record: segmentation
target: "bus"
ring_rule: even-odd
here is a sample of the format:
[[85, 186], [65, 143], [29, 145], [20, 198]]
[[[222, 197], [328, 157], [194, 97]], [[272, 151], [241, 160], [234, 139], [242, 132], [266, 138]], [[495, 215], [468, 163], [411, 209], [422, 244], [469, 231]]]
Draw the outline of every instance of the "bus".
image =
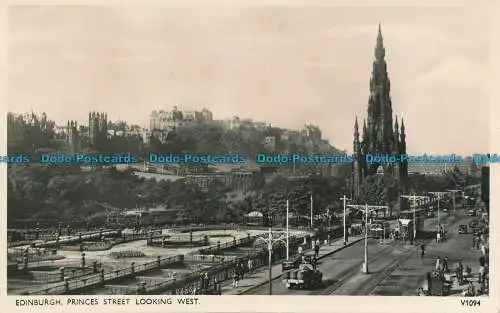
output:
[[[398, 221], [399, 231], [402, 236], [407, 238], [411, 240], [418, 238], [421, 234], [423, 230], [424, 222], [426, 215], [426, 211], [422, 208], [423, 209], [409, 210], [405, 210], [400, 212]], [[414, 234], [414, 227], [413, 222], [415, 218], [416, 232], [416, 238], [413, 238]]]
[[389, 222], [381, 220], [373, 220], [369, 226], [369, 231], [372, 236], [379, 237], [388, 237], [391, 231]]

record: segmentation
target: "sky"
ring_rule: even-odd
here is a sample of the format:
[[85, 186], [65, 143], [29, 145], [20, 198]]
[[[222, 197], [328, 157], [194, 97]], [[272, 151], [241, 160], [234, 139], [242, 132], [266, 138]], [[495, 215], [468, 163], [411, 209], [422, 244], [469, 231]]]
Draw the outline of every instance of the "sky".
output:
[[307, 123], [317, 125], [322, 129], [324, 138], [337, 148], [352, 152], [354, 118], [366, 118], [369, 90], [369, 82], [379, 21], [382, 26], [389, 76], [391, 80], [391, 95], [394, 114], [405, 120], [408, 152], [412, 154], [468, 154], [489, 151], [489, 117], [490, 35], [488, 13], [481, 8], [439, 7], [416, 8], [374, 7], [268, 7], [256, 8], [234, 7], [205, 8], [193, 7], [135, 8], [113, 7], [66, 7], [62, 6], [30, 7], [10, 7], [8, 18], [8, 110], [15, 112], [34, 111], [44, 113], [61, 125], [69, 119], [85, 122], [89, 111], [106, 111], [110, 120], [123, 120], [148, 127], [151, 110], [168, 110], [175, 106], [187, 110], [209, 108], [217, 120], [234, 116], [268, 122], [275, 126], [297, 129]]

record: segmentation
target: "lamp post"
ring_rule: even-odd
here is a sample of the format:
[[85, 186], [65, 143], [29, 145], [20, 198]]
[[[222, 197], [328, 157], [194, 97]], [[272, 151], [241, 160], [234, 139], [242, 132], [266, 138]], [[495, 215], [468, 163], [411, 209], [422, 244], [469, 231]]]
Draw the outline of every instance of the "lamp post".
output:
[[363, 272], [367, 274], [369, 273], [368, 268], [368, 247], [367, 243], [368, 239], [368, 204], [365, 204], [365, 244], [364, 255]]
[[260, 242], [267, 244], [269, 267], [268, 265], [269, 271], [269, 295], [272, 295], [272, 261], [273, 245], [278, 242], [285, 243], [286, 243], [284, 239], [285, 236], [280, 232], [274, 232], [280, 235], [279, 236], [275, 238], [273, 234], [272, 228], [269, 228], [269, 232], [268, 232], [267, 236], [259, 237], [256, 238], [255, 244], [258, 244]]
[[419, 200], [423, 199], [427, 199], [430, 197], [426, 196], [408, 195], [401, 195], [402, 198], [406, 198], [411, 200], [412, 201], [413, 219], [413, 243], [415, 243], [416, 235], [417, 235], [416, 214], [416, 201]]
[[455, 189], [453, 190], [448, 190], [446, 191], [451, 192], [452, 196], [453, 206], [453, 210], [455, 216], [456, 214], [456, 193], [458, 193], [462, 191], [460, 190]]
[[347, 198], [345, 195], [339, 199], [343, 201], [343, 225], [344, 245], [348, 244], [347, 243], [346, 225], [346, 202], [350, 200], [351, 199]]
[[286, 259], [289, 260], [289, 201], [287, 198], [286, 205]]
[[378, 209], [387, 209], [388, 207], [389, 206], [384, 206], [370, 205], [367, 204], [363, 205], [349, 205], [350, 208], [352, 208], [360, 210], [364, 209], [365, 219], [365, 239], [364, 258], [364, 262], [362, 268], [363, 273], [368, 274], [369, 274], [368, 263], [368, 218], [369, 208], [371, 212], [372, 211], [376, 211]]
[[429, 193], [437, 196], [437, 212], [438, 230], [440, 230], [440, 200], [443, 195], [448, 194], [448, 192], [431, 192]]
[[310, 197], [310, 219], [311, 217], [310, 223], [310, 227], [312, 231], [313, 227], [313, 195], [311, 192]]

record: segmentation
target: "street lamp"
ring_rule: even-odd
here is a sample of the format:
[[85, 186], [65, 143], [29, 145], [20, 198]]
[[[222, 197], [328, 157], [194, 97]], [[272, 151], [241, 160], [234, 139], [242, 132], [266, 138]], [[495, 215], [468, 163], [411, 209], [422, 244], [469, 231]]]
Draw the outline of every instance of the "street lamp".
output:
[[438, 229], [440, 229], [440, 200], [442, 196], [448, 193], [449, 192], [430, 192], [430, 194], [433, 194], [437, 196], [437, 211]]
[[462, 190], [453, 189], [455, 190], [448, 190], [446, 191], [451, 192], [452, 196], [453, 203], [453, 207], [454, 215], [456, 215], [456, 201], [455, 203], [456, 197], [456, 193], [462, 192], [460, 191]]
[[289, 201], [287, 198], [286, 205], [286, 259], [289, 260]]
[[363, 205], [349, 205], [350, 208], [359, 209], [363, 209], [364, 207], [365, 219], [365, 239], [364, 258], [364, 262], [362, 268], [363, 273], [367, 274], [369, 273], [368, 266], [368, 217], [369, 209], [370, 207], [371, 211], [375, 211], [378, 209], [386, 209], [389, 207], [387, 206], [382, 206], [370, 205], [367, 204]]
[[272, 230], [272, 228], [269, 228], [269, 233], [264, 237], [257, 237], [255, 243], [256, 245], [260, 242], [267, 244], [268, 253], [269, 269], [269, 295], [272, 295], [272, 257], [273, 245], [278, 242], [285, 243], [283, 234], [279, 232], [274, 232], [279, 234], [279, 236], [275, 238], [274, 238]]
[[351, 200], [344, 195], [342, 198], [339, 199], [343, 201], [343, 223], [344, 245], [348, 244], [347, 243], [346, 223], [346, 201], [347, 201]]
[[365, 204], [365, 244], [364, 255], [363, 272], [367, 274], [369, 273], [368, 268], [368, 244], [367, 246], [368, 238], [368, 204]]
[[415, 244], [416, 234], [417, 236], [416, 219], [416, 203], [414, 203], [418, 200], [424, 199], [428, 199], [430, 197], [426, 196], [406, 195], [401, 195], [402, 198], [406, 198], [412, 200], [413, 220], [413, 241]]
[[311, 191], [310, 198], [310, 216], [311, 214], [310, 219], [311, 217], [310, 223], [310, 227], [312, 231], [313, 227], [313, 195]]

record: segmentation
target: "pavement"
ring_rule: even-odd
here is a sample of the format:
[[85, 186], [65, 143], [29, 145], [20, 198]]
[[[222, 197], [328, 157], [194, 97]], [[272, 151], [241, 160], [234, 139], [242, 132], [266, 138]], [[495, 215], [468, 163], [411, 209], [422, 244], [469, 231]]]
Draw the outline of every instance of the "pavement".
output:
[[[257, 268], [254, 272], [247, 275], [239, 282], [239, 288], [232, 288], [232, 281], [230, 280], [223, 283], [221, 289], [223, 295], [238, 295], [245, 294], [268, 283], [269, 283], [269, 274], [268, 267], [264, 266], [263, 268]], [[364, 236], [354, 236], [349, 238], [348, 244], [344, 245], [342, 238], [332, 241], [330, 245], [321, 244], [318, 259], [320, 260], [339, 251], [351, 246], [365, 239]], [[280, 278], [282, 274], [282, 261], [281, 261], [271, 267], [271, 275], [273, 280]], [[304, 251], [305, 253], [312, 251], [312, 248]]]
[[[420, 257], [420, 249], [416, 249], [411, 252], [411, 256], [386, 277], [371, 291], [370, 295], [415, 296], [417, 287], [421, 287], [427, 290], [425, 278], [425, 273], [432, 271], [435, 267], [437, 257], [447, 257], [449, 269], [454, 269], [456, 263], [461, 261], [464, 267], [470, 266], [474, 276], [470, 279], [478, 290], [477, 275], [479, 268], [478, 259], [480, 255], [480, 250], [472, 249], [472, 234], [458, 234], [458, 225], [463, 224], [467, 224], [472, 218], [463, 216], [453, 222], [448, 228], [448, 239], [438, 244], [434, 241], [427, 243], [424, 258]], [[468, 286], [460, 286], [455, 282], [451, 287], [449, 296], [461, 296], [462, 290]], [[454, 280], [454, 272], [450, 277]]]
[[[457, 223], [454, 228], [450, 230], [450, 239], [440, 244], [433, 243], [425, 258], [426, 268], [429, 271], [435, 268], [436, 260], [437, 257], [448, 257], [448, 265], [451, 271], [450, 280], [453, 282], [448, 296], [462, 296], [462, 291], [467, 288], [467, 284], [463, 285], [459, 285], [456, 279], [454, 271], [455, 265], [461, 261], [464, 267], [469, 266], [472, 271], [472, 277], [466, 279], [474, 284], [476, 292], [480, 286], [478, 279], [479, 267], [479, 258], [481, 255], [481, 250], [472, 247], [472, 233], [464, 234], [458, 234], [458, 224], [466, 224], [473, 218], [467, 217]], [[427, 290], [426, 281], [422, 278], [420, 285], [425, 290]]]

